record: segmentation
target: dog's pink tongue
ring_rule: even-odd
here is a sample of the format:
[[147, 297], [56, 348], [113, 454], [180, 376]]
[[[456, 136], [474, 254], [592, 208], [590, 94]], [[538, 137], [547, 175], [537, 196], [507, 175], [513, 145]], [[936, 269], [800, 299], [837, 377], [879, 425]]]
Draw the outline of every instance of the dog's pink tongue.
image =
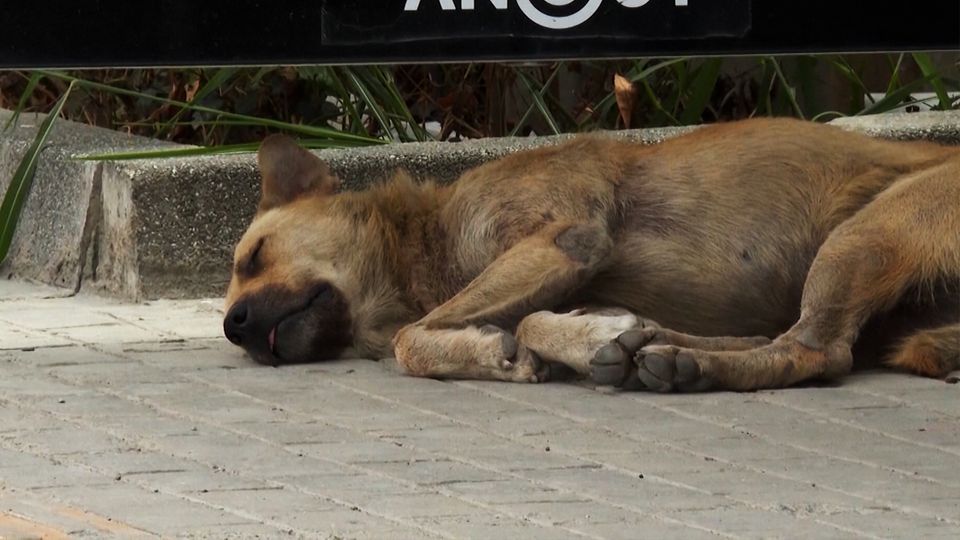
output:
[[271, 352], [275, 352], [276, 330], [275, 326], [270, 332], [268, 336], [268, 342], [269, 348]]

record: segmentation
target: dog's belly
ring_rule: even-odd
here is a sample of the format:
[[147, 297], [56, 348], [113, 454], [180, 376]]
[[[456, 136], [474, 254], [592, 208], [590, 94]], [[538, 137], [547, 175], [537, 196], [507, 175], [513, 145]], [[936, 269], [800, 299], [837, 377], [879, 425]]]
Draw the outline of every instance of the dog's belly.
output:
[[[688, 237], [653, 237], [640, 232], [623, 239], [610, 265], [585, 287], [578, 301], [624, 307], [641, 316], [650, 318], [671, 329], [702, 336], [747, 336], [762, 335], [776, 337], [796, 321], [805, 278], [819, 244], [813, 241], [789, 245], [780, 237], [778, 242], [756, 243], [746, 246], [743, 239], [713, 239], [713, 243], [690, 242]], [[771, 237], [778, 237], [775, 230]]]

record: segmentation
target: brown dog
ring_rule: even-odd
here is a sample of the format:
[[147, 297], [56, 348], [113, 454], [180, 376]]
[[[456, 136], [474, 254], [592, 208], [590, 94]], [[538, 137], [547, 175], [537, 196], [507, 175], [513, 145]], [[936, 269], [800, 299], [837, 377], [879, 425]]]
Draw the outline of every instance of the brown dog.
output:
[[420, 376], [537, 382], [564, 366], [599, 383], [661, 391], [782, 387], [809, 379], [838, 377], [850, 371], [855, 356], [884, 357], [889, 365], [928, 376], [942, 376], [960, 366], [960, 151], [934, 144], [881, 141], [822, 125], [789, 120], [755, 120], [708, 127], [652, 147], [595, 136], [515, 154], [471, 170], [450, 187], [416, 183], [404, 175], [367, 191], [335, 194], [339, 184], [320, 160], [285, 137], [271, 136], [261, 146], [262, 197], [257, 215], [237, 247], [224, 324], [227, 337], [259, 361], [272, 364], [340, 357], [395, 356], [407, 373]]

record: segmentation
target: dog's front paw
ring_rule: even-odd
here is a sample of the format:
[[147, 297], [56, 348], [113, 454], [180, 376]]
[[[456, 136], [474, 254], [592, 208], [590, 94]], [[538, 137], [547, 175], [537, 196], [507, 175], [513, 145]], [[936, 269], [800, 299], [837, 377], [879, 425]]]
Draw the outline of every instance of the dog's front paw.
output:
[[506, 381], [534, 383], [543, 382], [549, 379], [549, 365], [541, 361], [535, 353], [527, 348], [520, 346], [513, 335], [493, 325], [487, 325], [480, 328], [481, 333], [488, 335], [496, 335], [500, 338], [499, 360], [486, 363], [494, 370], [493, 374], [495, 378]]
[[543, 364], [533, 352], [519, 344], [513, 335], [495, 326], [469, 327], [458, 329], [428, 329], [415, 323], [400, 330], [394, 340], [394, 349], [398, 364], [410, 375], [446, 379], [473, 379], [518, 382], [542, 382], [547, 376]]

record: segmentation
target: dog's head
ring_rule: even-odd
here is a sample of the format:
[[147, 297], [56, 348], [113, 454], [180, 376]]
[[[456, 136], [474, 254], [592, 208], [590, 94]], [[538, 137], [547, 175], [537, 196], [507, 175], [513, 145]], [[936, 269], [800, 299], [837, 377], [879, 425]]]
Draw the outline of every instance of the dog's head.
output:
[[224, 333], [231, 342], [242, 347], [258, 362], [271, 365], [306, 362], [340, 357], [345, 354], [377, 354], [377, 346], [354, 347], [371, 310], [370, 304], [388, 279], [377, 273], [382, 271], [383, 244], [368, 214], [356, 202], [338, 201], [338, 181], [324, 162], [285, 136], [272, 136], [264, 140], [257, 155], [262, 179], [261, 200], [253, 221], [236, 247], [232, 277], [226, 297]]

